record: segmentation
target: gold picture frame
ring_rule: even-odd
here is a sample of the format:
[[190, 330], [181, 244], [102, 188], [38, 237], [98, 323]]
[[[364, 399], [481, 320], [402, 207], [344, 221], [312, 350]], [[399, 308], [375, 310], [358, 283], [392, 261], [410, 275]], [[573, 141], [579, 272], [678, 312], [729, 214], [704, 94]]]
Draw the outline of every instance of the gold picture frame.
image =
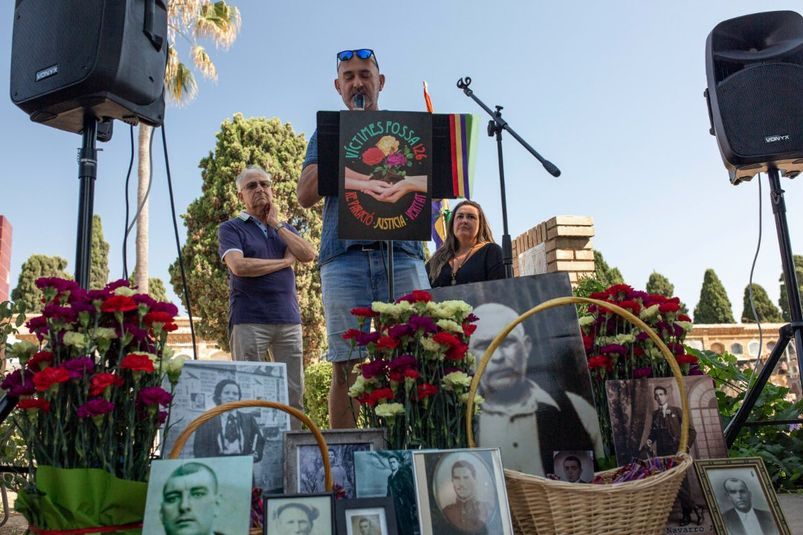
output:
[[763, 460], [758, 457], [695, 460], [694, 464], [716, 531], [718, 535], [738, 535], [756, 533], [755, 528], [751, 529], [744, 524], [757, 525], [764, 535], [792, 535], [780, 507]]

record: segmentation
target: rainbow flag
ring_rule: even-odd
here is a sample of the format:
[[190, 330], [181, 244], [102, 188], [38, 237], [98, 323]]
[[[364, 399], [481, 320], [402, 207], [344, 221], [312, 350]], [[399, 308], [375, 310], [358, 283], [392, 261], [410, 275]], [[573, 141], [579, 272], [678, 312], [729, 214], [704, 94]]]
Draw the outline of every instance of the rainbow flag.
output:
[[451, 145], [451, 160], [452, 178], [454, 197], [471, 198], [476, 158], [476, 151], [480, 120], [476, 116], [469, 114], [452, 114], [449, 118]]

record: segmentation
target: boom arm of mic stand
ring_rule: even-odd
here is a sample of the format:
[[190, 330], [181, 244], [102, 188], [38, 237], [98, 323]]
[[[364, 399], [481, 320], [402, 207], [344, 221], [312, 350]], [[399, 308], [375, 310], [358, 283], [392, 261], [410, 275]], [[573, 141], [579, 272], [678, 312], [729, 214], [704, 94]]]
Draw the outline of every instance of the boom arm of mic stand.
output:
[[542, 164], [547, 171], [554, 177], [559, 177], [561, 173], [558, 167], [551, 162], [545, 159], [533, 148], [511, 128], [507, 122], [502, 118], [499, 109], [495, 112], [483, 103], [474, 93], [470, 88], [471, 78], [466, 77], [458, 80], [457, 87], [463, 90], [464, 93], [473, 100], [491, 116], [498, 129], [503, 129], [509, 133]]

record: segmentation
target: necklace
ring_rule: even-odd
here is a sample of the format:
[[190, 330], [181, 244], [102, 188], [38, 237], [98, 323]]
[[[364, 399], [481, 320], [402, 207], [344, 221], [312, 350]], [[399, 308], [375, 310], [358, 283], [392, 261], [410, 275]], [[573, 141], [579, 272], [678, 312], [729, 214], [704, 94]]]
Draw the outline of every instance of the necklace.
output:
[[[469, 249], [469, 251], [463, 255], [462, 261], [456, 267], [452, 265], [451, 282], [452, 287], [457, 284], [457, 273], [478, 248], [484, 244], [481, 243], [477, 243]], [[456, 255], [453, 260], [456, 265], [458, 257]]]

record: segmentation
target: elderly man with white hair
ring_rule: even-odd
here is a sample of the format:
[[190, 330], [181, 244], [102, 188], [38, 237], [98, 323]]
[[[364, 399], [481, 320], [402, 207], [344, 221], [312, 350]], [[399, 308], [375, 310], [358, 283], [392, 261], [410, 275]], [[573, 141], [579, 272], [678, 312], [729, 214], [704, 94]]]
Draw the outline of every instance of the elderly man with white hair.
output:
[[300, 236], [295, 228], [280, 219], [280, 210], [273, 195], [271, 176], [259, 166], [248, 166], [236, 179], [237, 195], [246, 209], [219, 227], [219, 254], [229, 270], [230, 303], [229, 322], [230, 346], [234, 360], [284, 362], [287, 366], [289, 405], [303, 411], [303, 348], [300, 311], [297, 296], [293, 267], [296, 262], [311, 262], [316, 255], [314, 247]]
[[[490, 359], [480, 381], [480, 392], [485, 399], [479, 417], [479, 446], [484, 447], [499, 447], [504, 467], [532, 474], [543, 475], [554, 472], [553, 452], [569, 450], [594, 450], [599, 457], [603, 452], [596, 412], [593, 406], [581, 396], [571, 392], [548, 392], [526, 376], [533, 344], [522, 325], [518, 324], [507, 336]], [[479, 360], [499, 332], [518, 317], [518, 313], [503, 304], [487, 303], [477, 307], [474, 312], [480, 319], [470, 341], [470, 350]]]

